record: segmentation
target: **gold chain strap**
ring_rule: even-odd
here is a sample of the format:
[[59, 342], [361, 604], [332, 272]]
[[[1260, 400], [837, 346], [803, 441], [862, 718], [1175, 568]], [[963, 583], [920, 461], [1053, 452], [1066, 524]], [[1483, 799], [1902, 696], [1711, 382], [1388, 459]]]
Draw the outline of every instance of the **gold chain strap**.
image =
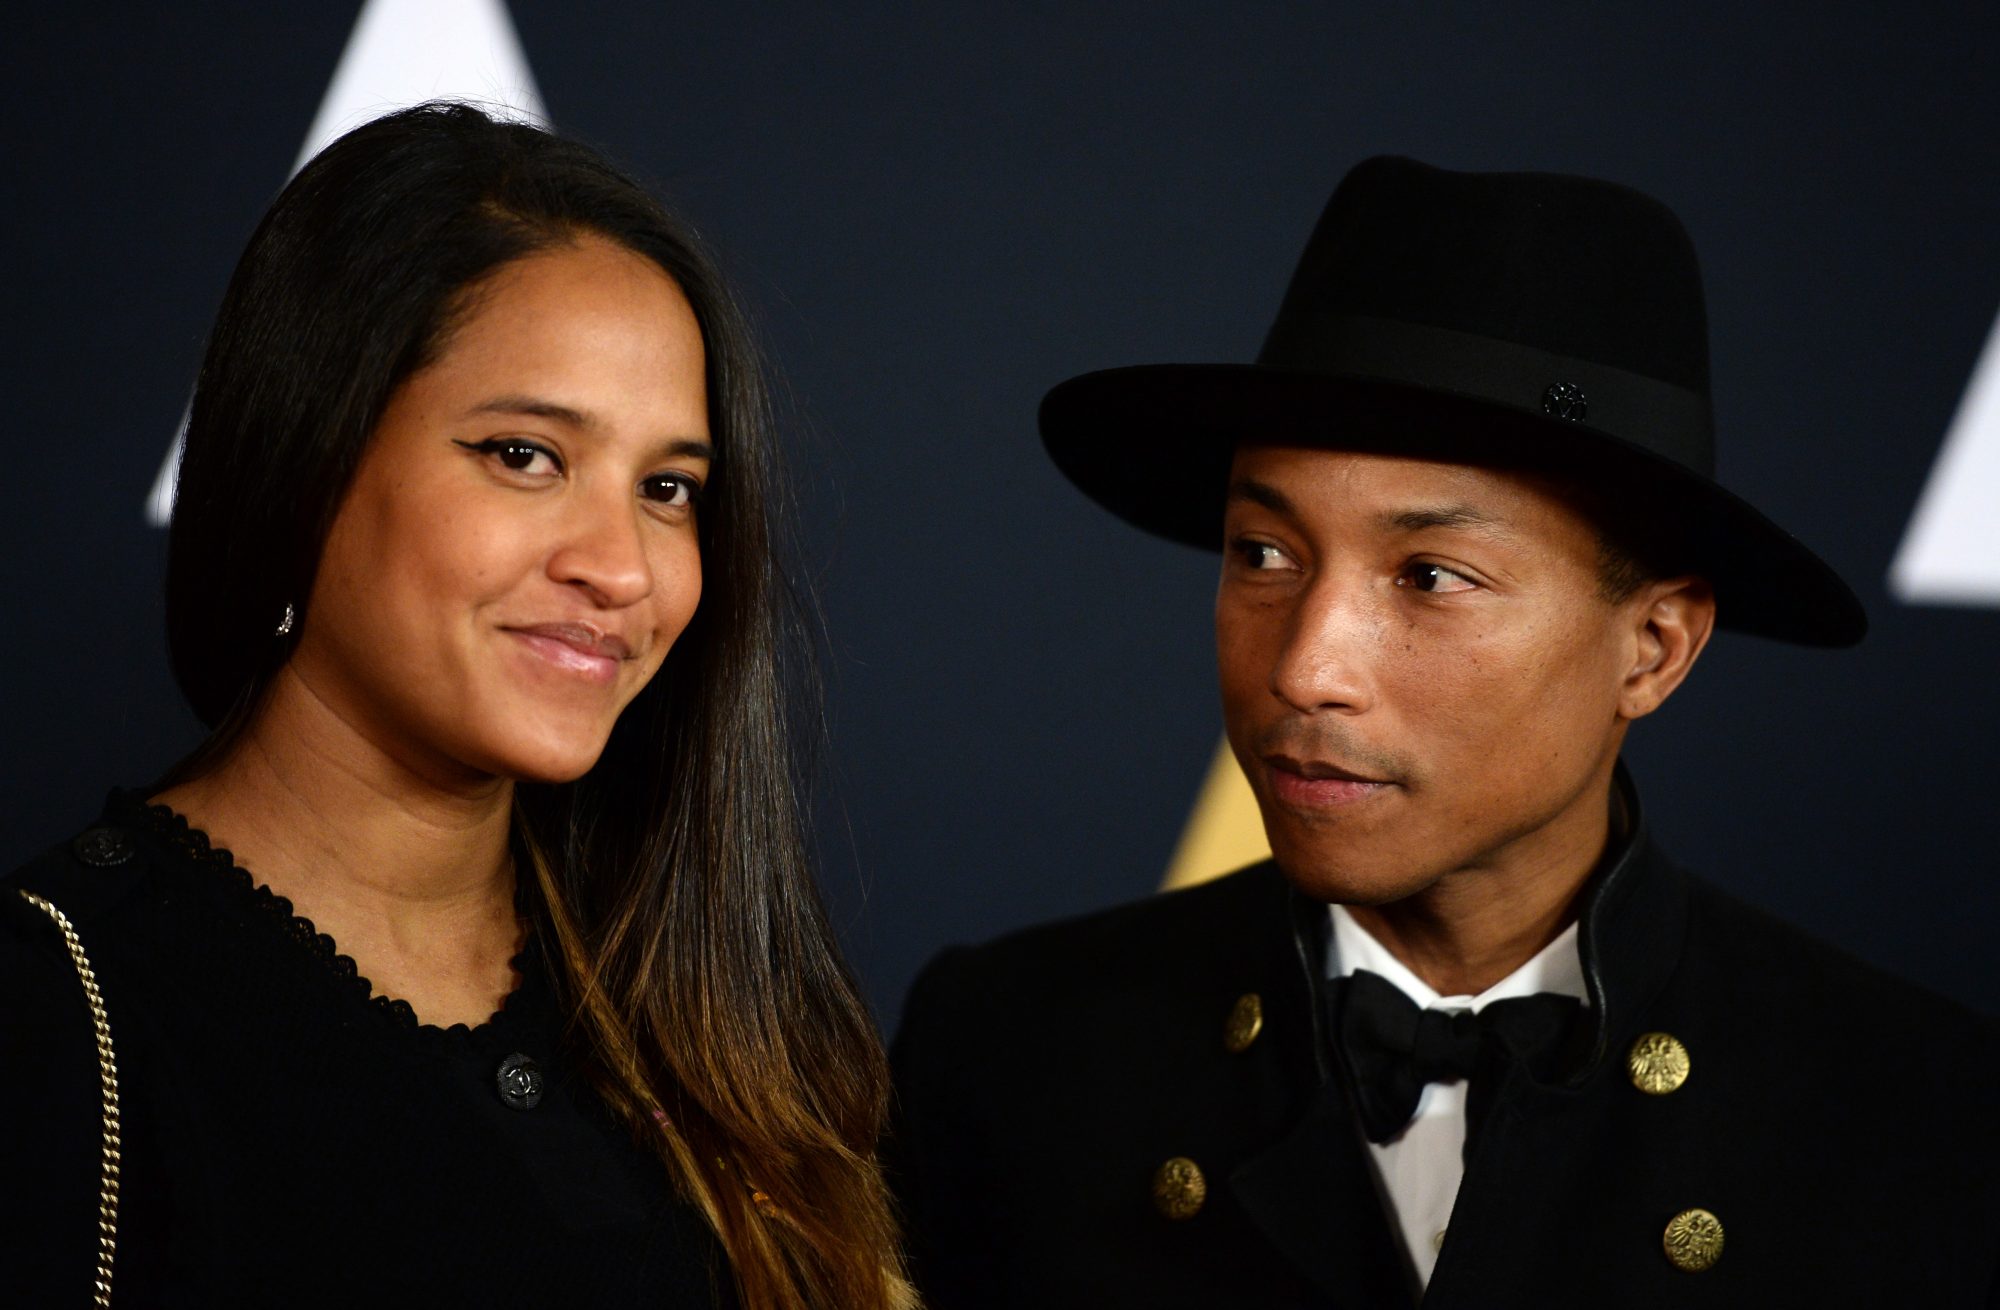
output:
[[94, 1306], [110, 1307], [119, 1197], [121, 1145], [119, 1097], [115, 1056], [105, 1005], [92, 968], [79, 937], [69, 919], [48, 900], [22, 889], [20, 894], [52, 919], [61, 933], [89, 1004], [99, 1060], [102, 1122], [98, 1256], [96, 1267]]

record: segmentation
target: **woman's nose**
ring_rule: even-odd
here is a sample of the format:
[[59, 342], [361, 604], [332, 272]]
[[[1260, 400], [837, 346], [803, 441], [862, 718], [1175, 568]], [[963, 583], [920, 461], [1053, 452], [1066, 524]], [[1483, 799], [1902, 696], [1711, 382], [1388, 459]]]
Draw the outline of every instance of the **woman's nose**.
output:
[[653, 577], [637, 506], [630, 504], [579, 503], [568, 524], [564, 539], [550, 557], [549, 572], [553, 580], [585, 590], [599, 607], [616, 608], [636, 603], [652, 593]]

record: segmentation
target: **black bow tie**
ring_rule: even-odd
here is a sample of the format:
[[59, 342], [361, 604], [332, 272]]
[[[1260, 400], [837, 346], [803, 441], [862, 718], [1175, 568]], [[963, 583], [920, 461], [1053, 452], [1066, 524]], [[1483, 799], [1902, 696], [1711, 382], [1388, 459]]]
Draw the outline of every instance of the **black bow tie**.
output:
[[1477, 1013], [1421, 1009], [1396, 985], [1373, 973], [1359, 970], [1328, 985], [1337, 1044], [1342, 1050], [1365, 1133], [1371, 1142], [1386, 1143], [1399, 1135], [1414, 1116], [1425, 1085], [1434, 1082], [1473, 1080], [1468, 1103], [1468, 1144], [1484, 1109], [1480, 1073], [1487, 1051], [1497, 1049], [1504, 1056], [1537, 1064], [1562, 1047], [1581, 1008], [1575, 998], [1547, 993], [1492, 1002]]

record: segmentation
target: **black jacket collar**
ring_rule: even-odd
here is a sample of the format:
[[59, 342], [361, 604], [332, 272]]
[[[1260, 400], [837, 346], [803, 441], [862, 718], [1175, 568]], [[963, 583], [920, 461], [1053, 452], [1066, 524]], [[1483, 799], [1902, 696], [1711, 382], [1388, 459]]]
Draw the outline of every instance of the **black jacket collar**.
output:
[[1675, 970], [1683, 950], [1688, 914], [1687, 876], [1667, 859], [1650, 834], [1634, 783], [1621, 760], [1613, 781], [1625, 804], [1630, 826], [1622, 845], [1614, 847], [1583, 892], [1578, 914], [1580, 954], [1591, 1005], [1591, 1041], [1583, 1061], [1567, 1081], [1573, 1086], [1585, 1082], [1625, 1043]]
[[[1306, 1113], [1284, 1136], [1234, 1170], [1231, 1187], [1252, 1222], [1340, 1307], [1411, 1304], [1409, 1277], [1374, 1179], [1328, 1034], [1324, 982], [1330, 921], [1326, 906], [1285, 885], [1286, 915], [1272, 920], [1271, 950], [1282, 952], [1304, 991], [1312, 1021], [1310, 1074], [1317, 1085]], [[1574, 1097], [1637, 1033], [1640, 1019], [1675, 970], [1685, 937], [1688, 893], [1686, 877], [1655, 847], [1634, 787], [1621, 762], [1615, 777], [1628, 822], [1581, 894], [1579, 946], [1590, 1003], [1589, 1015], [1554, 1084], [1538, 1082], [1526, 1069], [1519, 1083], [1537, 1097]]]
[[[1598, 868], [1581, 892], [1578, 909], [1579, 949], [1590, 1006], [1588, 1024], [1564, 1082], [1581, 1086], [1629, 1035], [1628, 1031], [1666, 983], [1679, 959], [1685, 933], [1688, 894], [1685, 875], [1664, 856], [1651, 835], [1636, 788], [1622, 760], [1614, 771], [1613, 786], [1625, 816], [1623, 836], [1615, 836]], [[1331, 922], [1325, 905], [1293, 889], [1289, 889], [1290, 948], [1306, 971], [1306, 985], [1321, 995]], [[1320, 1080], [1324, 1081], [1333, 1070], [1323, 1007], [1315, 1005]]]

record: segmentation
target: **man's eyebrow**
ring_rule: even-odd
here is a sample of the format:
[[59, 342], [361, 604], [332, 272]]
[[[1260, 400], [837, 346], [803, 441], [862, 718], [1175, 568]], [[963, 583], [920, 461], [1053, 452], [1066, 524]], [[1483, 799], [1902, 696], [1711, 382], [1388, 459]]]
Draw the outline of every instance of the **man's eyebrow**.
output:
[[[1466, 503], [1447, 503], [1385, 512], [1379, 519], [1385, 526], [1403, 532], [1415, 532], [1427, 529], [1461, 529], [1494, 536], [1512, 535], [1507, 524], [1496, 516]], [[1238, 479], [1228, 486], [1227, 499], [1231, 501], [1246, 501], [1282, 515], [1298, 518], [1297, 510], [1289, 498], [1276, 488], [1254, 479]]]
[[1229, 485], [1226, 495], [1226, 501], [1246, 501], [1276, 513], [1296, 518], [1296, 511], [1291, 501], [1276, 488], [1253, 479], [1237, 479]]
[[1410, 508], [1385, 514], [1382, 519], [1388, 526], [1406, 532], [1415, 532], [1434, 528], [1471, 530], [1486, 535], [1510, 535], [1507, 525], [1497, 517], [1470, 505], [1460, 503]]

